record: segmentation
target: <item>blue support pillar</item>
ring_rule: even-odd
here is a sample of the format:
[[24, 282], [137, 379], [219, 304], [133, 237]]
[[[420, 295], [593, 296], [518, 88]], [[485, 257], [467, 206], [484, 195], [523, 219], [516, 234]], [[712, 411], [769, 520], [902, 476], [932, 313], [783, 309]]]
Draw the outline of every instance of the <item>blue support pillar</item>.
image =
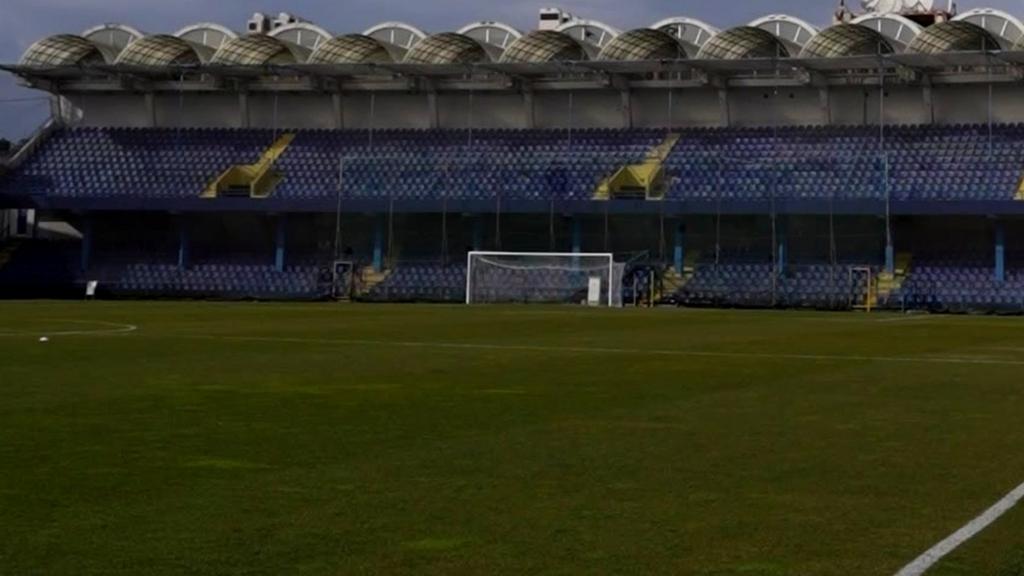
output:
[[996, 222], [995, 227], [995, 280], [998, 282], [1004, 282], [1006, 277], [1005, 266], [1005, 229], [1002, 222]]
[[80, 267], [83, 272], [88, 270], [90, 265], [92, 254], [94, 238], [94, 229], [92, 215], [86, 215], [83, 223], [80, 262]]
[[373, 239], [374, 243], [373, 248], [373, 269], [378, 272], [382, 270], [383, 266], [384, 238], [384, 221], [383, 217], [378, 217], [375, 222]]
[[179, 218], [179, 236], [178, 259], [178, 269], [185, 270], [190, 266], [191, 250], [191, 231], [185, 217]]
[[582, 253], [582, 220], [578, 217], [574, 216], [572, 219], [572, 232], [571, 236], [572, 248], [573, 253]]
[[889, 274], [894, 274], [895, 268], [895, 261], [894, 248], [890, 239], [885, 248], [885, 271]]
[[482, 215], [475, 215], [473, 218], [472, 243], [472, 249], [475, 251], [482, 251], [483, 243], [484, 221]]
[[287, 229], [287, 217], [281, 214], [276, 221], [275, 254], [275, 269], [279, 272], [283, 272], [285, 267], [286, 257]]
[[673, 265], [675, 270], [681, 274], [683, 271], [685, 259], [685, 224], [680, 223], [676, 226], [674, 238]]

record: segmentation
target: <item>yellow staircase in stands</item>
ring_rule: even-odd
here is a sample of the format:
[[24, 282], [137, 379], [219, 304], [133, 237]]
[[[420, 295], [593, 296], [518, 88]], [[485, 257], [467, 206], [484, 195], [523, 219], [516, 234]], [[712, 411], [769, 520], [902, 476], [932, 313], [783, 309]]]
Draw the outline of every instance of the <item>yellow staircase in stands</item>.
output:
[[602, 181], [595, 191], [593, 198], [597, 200], [606, 200], [619, 198], [628, 199], [662, 200], [667, 192], [664, 163], [680, 139], [680, 134], [669, 134], [662, 142], [650, 150], [646, 155], [642, 163], [624, 166], [620, 168], [611, 176]]
[[1020, 201], [1024, 201], [1024, 177], [1022, 177], [1018, 185], [1015, 196], [1015, 200]]
[[358, 275], [359, 281], [356, 288], [356, 296], [366, 296], [377, 286], [385, 280], [390, 274], [390, 270], [374, 270], [373, 266], [365, 266], [359, 270]]
[[876, 302], [871, 304], [877, 305], [877, 301], [885, 301], [895, 292], [901, 288], [909, 271], [912, 259], [912, 253], [897, 253], [895, 260], [893, 273], [889, 273], [883, 270], [878, 276], [875, 293]]
[[699, 259], [700, 255], [699, 251], [689, 251], [683, 263], [683, 270], [678, 270], [673, 266], [666, 269], [662, 277], [661, 293], [658, 297], [674, 294], [687, 285], [694, 275], [696, 263]]
[[258, 198], [268, 198], [276, 186], [283, 180], [284, 176], [273, 169], [275, 163], [287, 149], [295, 138], [294, 134], [289, 133], [281, 136], [262, 154], [260, 159], [254, 164], [231, 166], [206, 187], [200, 197], [205, 198], [216, 198], [223, 196]]

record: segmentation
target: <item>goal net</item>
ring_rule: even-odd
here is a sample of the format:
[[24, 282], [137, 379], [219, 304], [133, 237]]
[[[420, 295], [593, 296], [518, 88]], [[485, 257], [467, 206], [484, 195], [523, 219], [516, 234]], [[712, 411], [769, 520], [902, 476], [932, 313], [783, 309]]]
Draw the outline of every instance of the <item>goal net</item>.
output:
[[466, 304], [504, 303], [569, 303], [596, 306], [621, 306], [621, 287], [624, 264], [615, 264], [613, 255], [608, 253], [539, 253], [517, 252], [475, 252], [468, 253], [466, 287]]

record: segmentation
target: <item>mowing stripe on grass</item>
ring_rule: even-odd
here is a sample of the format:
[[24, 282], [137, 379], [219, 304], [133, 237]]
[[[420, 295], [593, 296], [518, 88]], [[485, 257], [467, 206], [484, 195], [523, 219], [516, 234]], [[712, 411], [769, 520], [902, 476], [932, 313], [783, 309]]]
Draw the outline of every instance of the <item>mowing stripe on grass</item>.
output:
[[46, 323], [88, 325], [100, 327], [96, 329], [80, 330], [54, 330], [50, 331], [37, 329], [26, 331], [0, 331], [0, 337], [23, 336], [88, 336], [105, 335], [126, 334], [139, 330], [137, 325], [100, 321], [92, 321], [61, 319], [44, 319], [37, 321]]
[[1024, 497], [1024, 484], [1021, 484], [993, 506], [945, 539], [934, 546], [898, 572], [895, 576], [920, 576], [930, 569], [943, 558], [985, 529], [1018, 504]]
[[815, 354], [723, 352], [656, 349], [562, 346], [548, 346], [504, 344], [413, 341], [394, 341], [359, 339], [335, 339], [214, 335], [191, 334], [184, 337], [203, 339], [248, 342], [268, 342], [362, 346], [475, 350], [512, 351], [546, 353], [616, 354], [751, 359], [780, 360], [870, 362], [880, 362], [910, 364], [969, 365], [1024, 366], [1024, 360], [999, 359], [987, 357], [970, 358], [962, 357], [911, 357], [865, 356]]

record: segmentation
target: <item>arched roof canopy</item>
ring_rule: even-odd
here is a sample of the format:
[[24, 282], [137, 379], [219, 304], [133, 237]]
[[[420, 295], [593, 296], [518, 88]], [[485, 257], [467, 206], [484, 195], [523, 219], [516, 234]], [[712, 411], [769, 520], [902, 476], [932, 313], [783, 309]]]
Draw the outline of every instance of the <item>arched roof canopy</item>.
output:
[[702, 48], [696, 58], [703, 59], [736, 60], [740, 59], [759, 58], [789, 57], [790, 53], [784, 44], [773, 34], [763, 29], [749, 26], [740, 26], [723, 31], [710, 39]]
[[213, 23], [197, 23], [186, 27], [174, 33], [175, 36], [195, 46], [197, 45], [206, 47], [215, 53], [222, 45], [228, 41], [238, 37], [236, 33], [229, 29], [221, 25]]
[[805, 44], [819, 32], [817, 28], [803, 20], [792, 16], [781, 14], [775, 14], [762, 17], [750, 22], [748, 26], [766, 30], [778, 38], [786, 47], [790, 54], [798, 54]]
[[400, 22], [384, 22], [370, 28], [363, 32], [364, 35], [369, 36], [383, 42], [396, 46], [404, 52], [409, 50], [418, 43], [427, 37], [427, 34], [415, 26]]
[[505, 52], [502, 57], [501, 62], [506, 63], [540, 63], [558, 61], [580, 61], [588, 59], [587, 51], [580, 42], [565, 34], [549, 30], [538, 30], [529, 33], [514, 42]]
[[888, 54], [895, 52], [892, 45], [882, 34], [870, 28], [858, 25], [841, 23], [830, 27], [815, 35], [804, 47], [800, 54], [801, 58], [832, 58], [837, 57]]
[[308, 59], [308, 63], [326, 65], [380, 63], [392, 63], [400, 60], [404, 53], [398, 47], [387, 44], [369, 36], [358, 34], [350, 34], [330, 39], [320, 44]]
[[308, 51], [300, 47], [270, 36], [259, 34], [252, 34], [227, 41], [216, 53], [211, 60], [211, 64], [231, 66], [260, 66], [276, 64], [292, 64], [305, 61]]
[[267, 35], [282, 40], [290, 44], [300, 46], [310, 51], [315, 51], [321, 43], [325, 42], [333, 37], [331, 33], [320, 27], [307, 22], [298, 22], [283, 26], [272, 31]]
[[404, 62], [411, 64], [431, 64], [435, 65], [452, 64], [465, 64], [490, 61], [490, 57], [482, 45], [470, 37], [458, 33], [448, 32], [429, 36], [416, 44], [405, 56]]
[[969, 22], [961, 21], [949, 21], [931, 25], [923, 30], [906, 49], [906, 53], [933, 54], [948, 52], [998, 50], [1000, 45], [993, 36], [983, 28]]
[[589, 58], [596, 58], [605, 45], [621, 33], [618, 29], [598, 21], [590, 20], [573, 20], [560, 26], [555, 30], [573, 38], [587, 48]]
[[198, 64], [209, 59], [202, 58], [196, 48], [178, 37], [169, 35], [152, 35], [137, 40], [128, 45], [120, 54], [115, 63], [134, 66], [161, 67], [176, 65], [189, 65]]
[[22, 66], [38, 68], [51, 68], [95, 64], [101, 64], [107, 62], [103, 53], [97, 45], [81, 36], [66, 34], [61, 34], [44, 38], [31, 45], [22, 56], [20, 62]]
[[491, 21], [482, 21], [467, 25], [456, 32], [474, 39], [487, 49], [493, 60], [498, 60], [502, 54], [506, 50], [516, 41], [524, 35], [513, 27], [503, 23]]
[[901, 52], [923, 31], [923, 27], [909, 19], [901, 15], [889, 13], [869, 13], [853, 19], [852, 23], [869, 28], [878, 32], [888, 39], [895, 51]]
[[658, 30], [647, 28], [642, 28], [626, 32], [618, 36], [604, 46], [599, 56], [598, 60], [631, 61], [662, 60], [671, 60], [684, 59], [688, 56], [683, 46], [677, 38], [668, 33]]
[[683, 46], [688, 57], [695, 57], [701, 48], [710, 38], [719, 33], [719, 29], [702, 21], [685, 17], [673, 17], [658, 22], [652, 25], [651, 28], [665, 32], [675, 37]]
[[1016, 17], [1004, 11], [987, 8], [978, 8], [960, 14], [952, 20], [957, 21], [966, 21], [983, 28], [995, 37], [1002, 49], [1007, 50], [1011, 49], [1024, 38], [1024, 24]]

